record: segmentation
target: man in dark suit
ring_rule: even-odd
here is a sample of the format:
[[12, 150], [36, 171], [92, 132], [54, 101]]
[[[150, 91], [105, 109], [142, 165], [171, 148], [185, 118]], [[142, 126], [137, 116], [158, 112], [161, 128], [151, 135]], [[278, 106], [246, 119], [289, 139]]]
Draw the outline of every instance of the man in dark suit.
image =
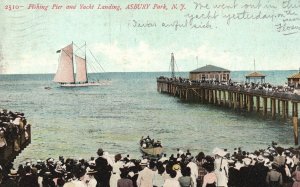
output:
[[12, 171], [8, 174], [8, 178], [3, 180], [4, 181], [0, 182], [0, 187], [18, 187], [17, 180], [18, 182], [19, 173], [18, 175], [16, 170], [10, 170]]
[[97, 181], [97, 187], [110, 187], [109, 183], [111, 175], [112, 167], [113, 166], [109, 165], [107, 159], [103, 157], [103, 151], [100, 147], [100, 149], [98, 149], [97, 153], [99, 157], [95, 160], [96, 167], [95, 167], [97, 172], [95, 176], [95, 178]]
[[19, 182], [19, 187], [36, 187], [40, 186], [38, 184], [37, 178], [33, 176], [31, 172], [31, 167], [29, 166], [27, 166], [23, 169], [25, 169], [25, 174], [26, 172], [25, 176], [21, 177], [20, 181]]

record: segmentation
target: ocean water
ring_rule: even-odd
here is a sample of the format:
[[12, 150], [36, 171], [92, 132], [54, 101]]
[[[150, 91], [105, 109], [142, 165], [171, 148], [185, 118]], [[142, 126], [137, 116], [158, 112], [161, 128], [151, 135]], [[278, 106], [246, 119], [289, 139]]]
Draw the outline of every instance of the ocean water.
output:
[[[226, 148], [232, 150], [236, 147], [241, 147], [246, 150], [252, 151], [261, 148], [266, 148], [273, 140], [284, 146], [293, 146], [293, 129], [291, 121], [264, 119], [255, 115], [244, 113], [237, 113], [232, 110], [210, 105], [195, 104], [182, 102], [178, 98], [158, 93], [156, 87], [156, 77], [162, 76], [171, 76], [168, 72], [150, 73], [106, 73], [91, 75], [104, 80], [109, 79], [111, 84], [101, 86], [82, 88], [62, 88], [52, 82], [53, 75], [0, 75], [0, 108], [5, 108], [14, 111], [24, 112], [28, 121], [32, 126], [32, 143], [15, 159], [15, 164], [22, 163], [29, 160], [45, 159], [51, 157], [56, 159], [60, 156], [76, 158], [88, 158], [96, 155], [96, 151], [100, 147], [112, 154], [120, 153], [127, 154], [134, 158], [140, 158], [139, 143], [140, 137], [149, 135], [153, 138], [161, 140], [167, 154], [175, 153], [177, 148], [188, 149], [195, 155], [200, 151], [210, 154], [214, 147]], [[283, 84], [287, 81], [286, 77], [296, 72], [294, 71], [265, 71], [266, 81], [276, 85]], [[244, 75], [249, 72], [240, 71], [230, 73], [233, 81], [244, 81]], [[176, 76], [188, 77], [188, 72], [182, 72]], [[47, 85], [52, 88], [50, 90], [44, 89]]]

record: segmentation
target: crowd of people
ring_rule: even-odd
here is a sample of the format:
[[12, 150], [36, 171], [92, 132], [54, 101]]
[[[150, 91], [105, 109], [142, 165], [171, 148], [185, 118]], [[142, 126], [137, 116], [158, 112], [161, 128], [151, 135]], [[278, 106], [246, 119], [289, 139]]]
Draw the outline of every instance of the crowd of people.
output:
[[273, 85], [269, 83], [265, 83], [257, 82], [258, 83], [250, 82], [235, 82], [230, 79], [227, 81], [219, 81], [214, 79], [204, 80], [200, 80], [196, 81], [187, 79], [187, 78], [178, 77], [170, 78], [161, 76], [157, 79], [160, 79], [169, 81], [173, 81], [182, 83], [186, 83], [192, 85], [203, 84], [203, 83], [207, 84], [218, 85], [224, 85], [237, 88], [239, 89], [256, 90], [263, 90], [271, 92], [280, 92], [291, 93], [295, 93], [294, 90], [295, 92], [294, 86], [290, 85], [289, 86], [286, 82], [284, 85]]
[[194, 155], [188, 150], [185, 152], [178, 148], [177, 153], [168, 156], [165, 154], [160, 157], [156, 157], [136, 159], [131, 159], [129, 155], [123, 156], [121, 154], [111, 155], [100, 148], [97, 152], [98, 158], [91, 157], [90, 159], [65, 159], [62, 155], [56, 160], [50, 157], [44, 161], [38, 160], [34, 163], [30, 161], [16, 168], [11, 168], [7, 170], [2, 169], [0, 173], [0, 186], [35, 187], [143, 187], [238, 187], [296, 187], [300, 186], [300, 175], [299, 148], [283, 148], [273, 143], [267, 149], [261, 149], [250, 153], [238, 148], [234, 149], [231, 153], [225, 149], [215, 148], [210, 155], [205, 155], [202, 151]]
[[14, 152], [15, 151], [19, 151], [21, 149], [20, 146], [21, 142], [22, 144], [22, 140], [24, 141], [28, 140], [30, 135], [28, 131], [28, 127], [30, 126], [27, 122], [26, 117], [25, 119], [24, 113], [16, 112], [9, 111], [5, 109], [0, 109], [0, 157], [2, 153], [3, 155], [5, 151], [5, 150], [8, 146], [13, 147]]

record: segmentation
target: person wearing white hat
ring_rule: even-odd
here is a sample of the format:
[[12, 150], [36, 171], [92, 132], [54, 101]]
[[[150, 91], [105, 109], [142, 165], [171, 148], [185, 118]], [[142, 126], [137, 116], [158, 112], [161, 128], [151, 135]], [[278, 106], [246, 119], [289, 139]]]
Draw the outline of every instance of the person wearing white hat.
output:
[[215, 159], [214, 163], [215, 167], [215, 173], [217, 177], [217, 186], [220, 187], [227, 187], [228, 179], [228, 161], [225, 157], [225, 155], [228, 153], [223, 150], [219, 148], [215, 148], [213, 151], [213, 154], [215, 154]]
[[251, 161], [252, 161], [251, 159], [246, 157], [246, 158], [243, 159], [244, 166], [240, 168], [240, 174], [241, 182], [242, 186], [250, 187], [254, 187], [255, 186], [251, 183], [253, 183], [255, 179], [253, 179], [253, 167], [255, 167], [251, 165]]
[[10, 170], [10, 173], [8, 175], [8, 179], [4, 180], [5, 181], [0, 182], [0, 186], [4, 186], [17, 187], [18, 185], [17, 180], [18, 182], [19, 173], [18, 175], [17, 170]]
[[87, 183], [87, 187], [95, 187], [97, 186], [97, 182], [95, 178], [94, 179], [94, 175], [98, 172], [92, 169], [89, 169], [86, 174], [87, 176], [88, 174], [88, 181], [86, 181]]
[[[242, 158], [237, 158], [237, 162], [235, 164], [234, 168], [238, 170], [240, 170], [240, 168], [244, 166], [244, 164]], [[251, 160], [250, 159], [250, 161], [251, 161]]]
[[257, 158], [257, 162], [254, 167], [254, 169], [256, 173], [255, 182], [255, 186], [265, 186], [267, 173], [268, 173], [269, 169], [268, 167], [264, 165], [265, 161], [265, 158], [261, 155], [260, 154]]
[[140, 187], [153, 187], [153, 181], [155, 174], [155, 172], [147, 167], [148, 165], [148, 161], [147, 159], [143, 159], [140, 163], [140, 165], [142, 169], [139, 173], [138, 175], [137, 182], [137, 186]]
[[181, 170], [181, 166], [178, 164], [174, 164], [172, 167], [172, 171], [173, 169], [176, 173], [176, 175], [175, 179], [178, 180], [182, 175]]
[[123, 168], [124, 166], [124, 162], [122, 161], [121, 160], [122, 157], [121, 154], [116, 154], [115, 157], [115, 161], [112, 166], [112, 174], [110, 180], [110, 187], [117, 187], [118, 180], [121, 179], [120, 175], [121, 173], [120, 168]]
[[187, 167], [189, 167], [191, 171], [191, 175], [193, 182], [193, 186], [191, 187], [196, 187], [197, 185], [196, 179], [198, 178], [198, 167], [196, 163], [191, 160], [193, 159], [190, 159], [188, 165], [187, 163]]

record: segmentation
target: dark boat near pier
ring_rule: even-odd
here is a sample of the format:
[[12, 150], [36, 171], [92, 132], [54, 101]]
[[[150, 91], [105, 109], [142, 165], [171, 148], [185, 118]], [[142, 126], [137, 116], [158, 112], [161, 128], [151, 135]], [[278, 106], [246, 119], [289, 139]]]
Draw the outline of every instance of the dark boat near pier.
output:
[[148, 135], [146, 138], [144, 138], [142, 137], [140, 141], [140, 150], [144, 155], [149, 156], [161, 156], [163, 152], [163, 148], [160, 141], [159, 140], [155, 142], [154, 139], [150, 139]]

